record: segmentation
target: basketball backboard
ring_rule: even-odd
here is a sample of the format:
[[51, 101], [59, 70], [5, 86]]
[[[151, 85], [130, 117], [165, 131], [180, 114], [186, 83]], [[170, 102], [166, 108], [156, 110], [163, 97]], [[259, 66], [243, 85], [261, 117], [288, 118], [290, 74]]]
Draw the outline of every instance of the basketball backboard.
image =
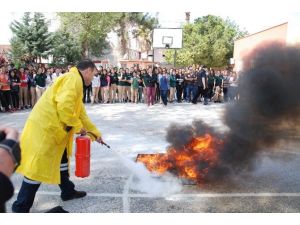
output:
[[166, 49], [164, 48], [171, 49], [178, 49], [182, 48], [182, 29], [180, 28], [157, 28], [153, 30], [153, 48], [161, 48]]

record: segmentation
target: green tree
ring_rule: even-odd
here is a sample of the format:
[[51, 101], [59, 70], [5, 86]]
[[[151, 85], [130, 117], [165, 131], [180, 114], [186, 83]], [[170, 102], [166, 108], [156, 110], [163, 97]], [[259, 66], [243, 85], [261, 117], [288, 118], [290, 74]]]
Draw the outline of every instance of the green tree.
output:
[[115, 30], [120, 38], [121, 54], [121, 55], [125, 55], [128, 51], [130, 47], [129, 44], [129, 27], [133, 28], [132, 33], [135, 38], [139, 38], [139, 40], [143, 43], [142, 47], [145, 48], [142, 50], [148, 50], [151, 48], [152, 38], [151, 33], [152, 35], [152, 30], [158, 25], [158, 21], [157, 18], [153, 17], [148, 13], [136, 12], [121, 12], [123, 13], [119, 13], [117, 21], [117, 27]]
[[15, 63], [21, 64], [20, 63], [28, 61], [29, 57], [30, 57], [28, 53], [27, 49], [23, 42], [18, 38], [16, 37], [14, 37], [10, 40], [11, 48], [10, 54], [12, 59]]
[[[12, 47], [20, 48], [27, 52], [27, 58], [33, 61], [37, 61], [38, 58], [40, 62], [42, 57], [47, 58], [52, 47], [51, 39], [51, 33], [48, 32], [49, 21], [46, 20], [43, 14], [38, 12], [34, 13], [33, 18], [30, 17], [30, 13], [26, 12], [21, 20], [22, 21], [14, 21], [10, 26], [14, 36], [11, 41]], [[12, 52], [16, 52], [17, 49], [13, 49]]]
[[152, 45], [152, 35], [153, 29], [157, 27], [159, 23], [158, 24], [158, 20], [156, 17], [152, 17], [149, 13], [139, 13], [137, 16], [135, 21], [137, 25], [136, 29], [134, 30], [133, 31], [134, 36], [140, 38], [141, 41], [145, 43], [141, 46], [145, 48], [141, 50], [145, 51], [150, 50]]
[[68, 64], [73, 63], [73, 64], [77, 62], [81, 59], [81, 52], [82, 50], [79, 41], [77, 40], [65, 30], [57, 30], [53, 35], [53, 47], [51, 51], [51, 55], [53, 56], [53, 63], [56, 64]]
[[77, 13], [64, 12], [62, 13], [58, 13], [61, 21], [61, 28], [66, 30], [68, 32], [74, 37], [78, 39], [82, 48], [82, 53], [81, 51], [82, 58], [87, 58], [91, 56], [91, 55], [98, 56], [102, 55], [104, 50], [109, 46], [106, 40], [108, 34], [112, 29], [115, 25], [117, 17], [118, 17], [117, 13], [109, 12], [83, 12]]
[[[245, 36], [248, 32], [240, 30], [238, 26], [233, 22], [228, 19], [225, 20], [220, 17], [211, 15], [208, 15], [203, 17], [197, 18], [194, 23], [185, 25], [183, 28], [183, 48], [177, 51], [177, 56], [176, 61], [178, 66], [185, 66], [193, 64], [203, 64], [207, 65], [211, 67], [219, 67], [227, 65], [229, 59], [233, 54], [234, 40], [241, 37]], [[174, 50], [168, 50], [166, 53], [166, 60], [171, 63], [173, 63]]]

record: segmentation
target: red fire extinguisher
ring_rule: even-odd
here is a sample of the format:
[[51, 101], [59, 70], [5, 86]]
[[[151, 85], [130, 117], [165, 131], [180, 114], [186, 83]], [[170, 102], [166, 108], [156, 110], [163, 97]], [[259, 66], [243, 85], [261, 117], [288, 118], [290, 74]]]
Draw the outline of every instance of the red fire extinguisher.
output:
[[[90, 175], [90, 151], [91, 139], [87, 136], [78, 136], [76, 139], [76, 151], [75, 155], [76, 159], [76, 164], [75, 175], [82, 178], [87, 177]], [[97, 138], [97, 136], [91, 132], [87, 132], [87, 134], [93, 135], [96, 140]], [[101, 144], [107, 146], [105, 147], [110, 148], [110, 146], [106, 144], [106, 143], [102, 141]]]
[[87, 177], [90, 175], [90, 149], [91, 139], [87, 136], [78, 136], [76, 139], [76, 154], [75, 152], [76, 160], [76, 166], [75, 175], [82, 178]]

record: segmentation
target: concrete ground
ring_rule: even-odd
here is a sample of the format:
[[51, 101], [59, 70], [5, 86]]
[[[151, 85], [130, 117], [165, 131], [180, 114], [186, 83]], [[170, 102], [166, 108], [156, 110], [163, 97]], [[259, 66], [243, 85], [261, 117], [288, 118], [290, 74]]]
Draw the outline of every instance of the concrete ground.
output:
[[[64, 202], [60, 198], [60, 190], [58, 186], [42, 184], [38, 192], [31, 212], [43, 212], [54, 206], [61, 205], [70, 212], [98, 212], [102, 213], [109, 212], [126, 213], [131, 212], [135, 213], [200, 212], [300, 212], [300, 158], [299, 143], [290, 142], [280, 146], [276, 151], [261, 153], [257, 159], [256, 166], [253, 171], [239, 176], [231, 180], [201, 186], [189, 185], [183, 185], [181, 191], [167, 195], [152, 195], [133, 188], [136, 178], [134, 173], [124, 165], [119, 155], [132, 161], [138, 153], [144, 153], [163, 152], [168, 144], [165, 139], [166, 129], [172, 122], [188, 124], [195, 119], [200, 119], [213, 126], [221, 132], [227, 130], [222, 121], [222, 116], [226, 104], [212, 104], [208, 106], [184, 103], [170, 105], [166, 108], [158, 105], [148, 108], [143, 104], [111, 104], [86, 106], [88, 114], [92, 120], [102, 132], [104, 140], [111, 145], [112, 151], [96, 143], [92, 143], [91, 170], [91, 175], [84, 179], [75, 177], [74, 166], [74, 156], [71, 163], [71, 178], [76, 185], [76, 190], [85, 190], [88, 194], [85, 198]], [[29, 114], [29, 110], [10, 114], [0, 114], [0, 122], [17, 128], [21, 131]], [[21, 175], [15, 174], [12, 178], [17, 194], [22, 181]], [[7, 208], [10, 213], [11, 204], [16, 199], [16, 195], [7, 203]]]

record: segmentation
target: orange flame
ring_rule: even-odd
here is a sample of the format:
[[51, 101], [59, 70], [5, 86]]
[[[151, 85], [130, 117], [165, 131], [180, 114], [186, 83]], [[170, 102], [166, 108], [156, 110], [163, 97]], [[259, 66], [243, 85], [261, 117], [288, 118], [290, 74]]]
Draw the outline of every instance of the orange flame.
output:
[[191, 140], [183, 149], [177, 149], [170, 147], [165, 154], [161, 153], [155, 154], [138, 154], [137, 161], [143, 163], [149, 171], [157, 173], [162, 174], [168, 171], [174, 173], [180, 177], [186, 178], [197, 182], [198, 183], [202, 183], [208, 173], [210, 168], [216, 166], [218, 159], [219, 154], [218, 153], [217, 148], [224, 143], [222, 141], [214, 137], [209, 134], [205, 134], [204, 136], [196, 137]]

